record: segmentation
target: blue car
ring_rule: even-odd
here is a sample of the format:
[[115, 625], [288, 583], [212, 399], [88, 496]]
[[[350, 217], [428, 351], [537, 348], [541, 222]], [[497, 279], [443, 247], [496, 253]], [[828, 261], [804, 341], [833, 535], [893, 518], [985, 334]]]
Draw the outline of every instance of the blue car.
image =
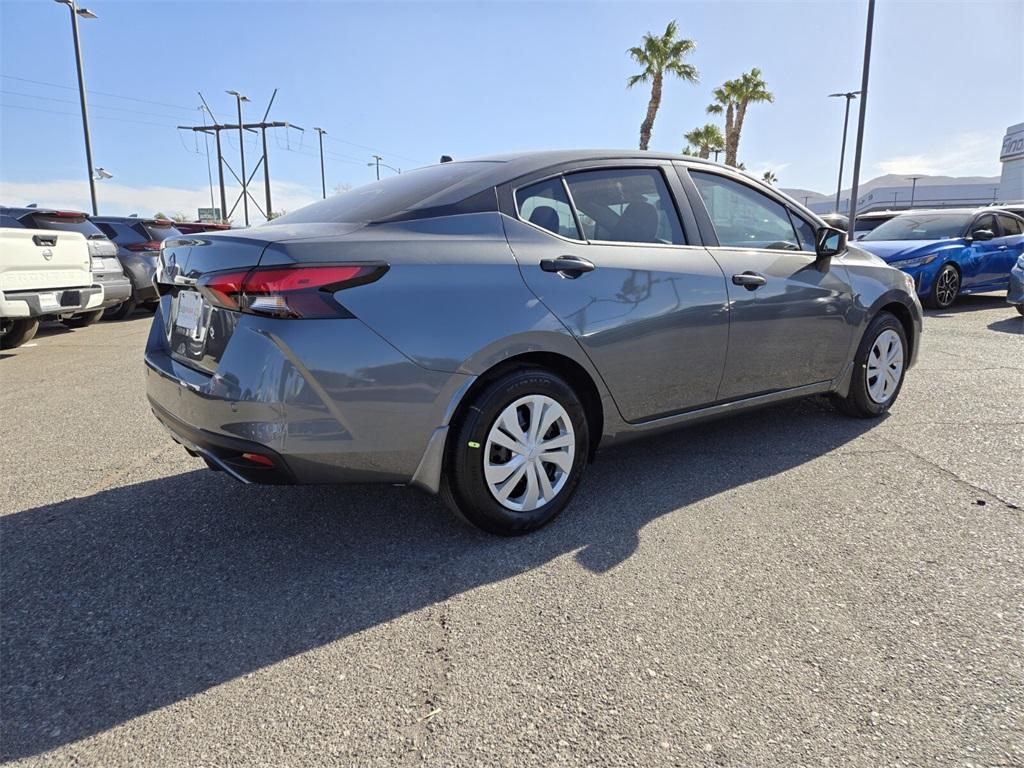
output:
[[944, 309], [952, 305], [958, 295], [1008, 289], [1011, 270], [1024, 252], [1024, 218], [1005, 211], [989, 209], [946, 209], [913, 211], [902, 214], [879, 226], [857, 241], [857, 245], [913, 276], [922, 303], [933, 308]]
[[1014, 306], [1021, 315], [1024, 315], [1024, 254], [1021, 254], [1011, 272], [1009, 289], [1007, 295], [1007, 302]]

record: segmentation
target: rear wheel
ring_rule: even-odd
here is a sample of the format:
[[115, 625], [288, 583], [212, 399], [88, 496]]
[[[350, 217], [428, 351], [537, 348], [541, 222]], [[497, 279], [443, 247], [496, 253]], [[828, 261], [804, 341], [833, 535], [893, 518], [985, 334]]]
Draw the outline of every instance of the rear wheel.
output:
[[62, 320], [63, 324], [71, 328], [82, 328], [93, 324], [99, 321], [104, 314], [104, 309], [99, 309], [70, 317]]
[[947, 308], [953, 304], [959, 293], [961, 285], [961, 279], [959, 271], [951, 264], [945, 264], [936, 276], [931, 289], [926, 299], [926, 303], [930, 308], [943, 309]]
[[1023, 315], [1024, 317], [1024, 303], [1020, 304], [1015, 305], [1015, 307], [1019, 314]]
[[849, 392], [845, 398], [835, 398], [834, 402], [840, 411], [854, 417], [870, 418], [880, 416], [889, 409], [899, 395], [905, 375], [908, 356], [908, 347], [905, 332], [899, 320], [889, 312], [882, 312], [874, 319], [866, 331], [856, 354]]
[[39, 326], [38, 318], [24, 318], [13, 320], [3, 320], [0, 326], [0, 349], [12, 349], [27, 343], [35, 336]]
[[131, 315], [137, 306], [135, 297], [133, 292], [132, 296], [120, 304], [116, 305], [105, 310], [102, 316], [104, 320], [121, 320]]
[[479, 392], [451, 434], [442, 486], [442, 498], [465, 520], [486, 531], [501, 535], [518, 535], [532, 531], [551, 521], [570, 502], [585, 469], [590, 436], [582, 403], [569, 385], [553, 372], [531, 368], [509, 372]]

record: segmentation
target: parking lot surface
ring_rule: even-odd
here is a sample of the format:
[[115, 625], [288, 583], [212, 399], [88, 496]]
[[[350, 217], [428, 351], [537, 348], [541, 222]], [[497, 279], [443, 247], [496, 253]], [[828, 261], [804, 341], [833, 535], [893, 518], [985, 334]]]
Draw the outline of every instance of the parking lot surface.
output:
[[465, 527], [434, 498], [404, 487], [245, 487], [184, 454], [147, 412], [141, 359], [149, 316], [71, 331], [52, 328], [0, 360], [1, 423], [2, 759], [31, 765], [148, 766], [335, 765], [1024, 766], [1024, 480], [1024, 321], [998, 297], [975, 297], [926, 318], [921, 358], [890, 415], [879, 422], [844, 419], [820, 401], [804, 401], [689, 429], [601, 453], [570, 508], [548, 528], [522, 539], [496, 539]]

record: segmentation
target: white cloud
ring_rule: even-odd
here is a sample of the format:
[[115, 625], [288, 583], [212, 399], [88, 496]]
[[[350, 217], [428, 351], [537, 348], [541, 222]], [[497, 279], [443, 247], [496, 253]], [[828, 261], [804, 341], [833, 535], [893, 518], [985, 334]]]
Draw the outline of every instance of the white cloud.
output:
[[993, 175], [999, 173], [998, 156], [1002, 131], [965, 133], [951, 138], [943, 148], [932, 152], [894, 156], [876, 163], [876, 167], [882, 174], [918, 174], [956, 176], [975, 175]]
[[[196, 217], [198, 207], [210, 207], [209, 186], [192, 189], [163, 186], [131, 186], [108, 180], [97, 182], [97, 196], [101, 213], [112, 215], [129, 215], [134, 213], [149, 217], [158, 211], [170, 215], [183, 212], [190, 219]], [[73, 180], [55, 180], [44, 182], [0, 182], [0, 200], [4, 205], [19, 206], [35, 202], [40, 206], [86, 211], [90, 209], [88, 182]], [[316, 200], [319, 196], [310, 188], [293, 182], [274, 182], [271, 187], [274, 211], [293, 211]], [[264, 202], [263, 184], [253, 184], [249, 190], [263, 208]], [[226, 192], [228, 210], [240, 192], [240, 187], [227, 187]], [[250, 222], [259, 223], [264, 219], [250, 201]], [[232, 217], [237, 224], [243, 220], [241, 202]], [[215, 186], [214, 195], [218, 199], [219, 192]]]

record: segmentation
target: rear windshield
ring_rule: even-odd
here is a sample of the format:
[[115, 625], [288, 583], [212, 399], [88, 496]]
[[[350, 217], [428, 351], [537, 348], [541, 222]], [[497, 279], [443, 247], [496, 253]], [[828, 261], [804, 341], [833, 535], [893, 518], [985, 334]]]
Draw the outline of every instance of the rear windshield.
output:
[[875, 228], [862, 238], [865, 241], [922, 240], [935, 240], [961, 237], [973, 214], [969, 213], [937, 213], [933, 214], [902, 214]]
[[[382, 220], [411, 209], [425, 207], [438, 203], [442, 193], [493, 167], [493, 163], [477, 161], [445, 163], [406, 172], [371, 183], [315, 203], [273, 220], [273, 224], [320, 223], [346, 222], [351, 223], [362, 223]], [[466, 197], [479, 190], [466, 189]]]
[[150, 240], [155, 241], [161, 241], [168, 238], [177, 237], [181, 237], [182, 233], [177, 228], [172, 225], [151, 223], [145, 223], [144, 226], [149, 236]]
[[88, 239], [106, 239], [106, 235], [94, 224], [85, 217], [71, 217], [55, 216], [44, 214], [32, 214], [22, 218], [22, 222], [26, 224], [31, 228], [49, 230], [80, 232]]

